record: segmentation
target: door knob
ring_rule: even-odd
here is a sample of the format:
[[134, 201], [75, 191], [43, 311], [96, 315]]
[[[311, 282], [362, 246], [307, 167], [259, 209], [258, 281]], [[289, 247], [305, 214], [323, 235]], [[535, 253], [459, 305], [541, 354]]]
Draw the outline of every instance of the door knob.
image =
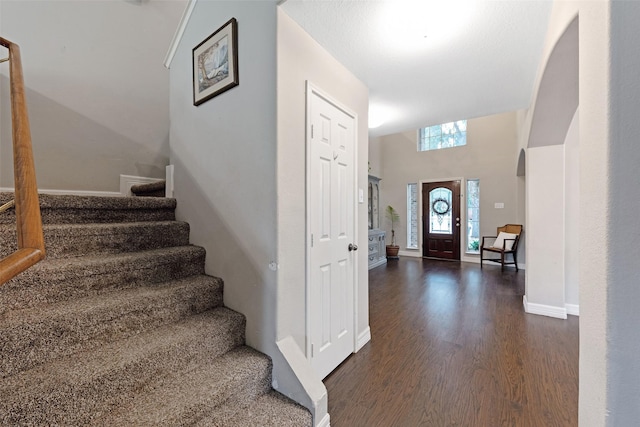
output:
[[350, 243], [348, 247], [348, 250], [351, 251], [356, 251], [358, 250], [358, 246], [354, 244]]

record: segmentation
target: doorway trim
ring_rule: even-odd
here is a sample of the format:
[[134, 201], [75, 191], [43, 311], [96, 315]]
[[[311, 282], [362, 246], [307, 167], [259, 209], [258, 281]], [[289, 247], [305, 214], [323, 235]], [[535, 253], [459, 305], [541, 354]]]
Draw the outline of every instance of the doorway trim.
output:
[[[305, 94], [306, 98], [305, 125], [305, 149], [306, 153], [305, 176], [305, 305], [305, 358], [311, 362], [311, 322], [310, 318], [311, 296], [310, 288], [311, 282], [310, 232], [311, 228], [309, 209], [311, 205], [310, 188], [311, 152], [310, 146], [311, 142], [311, 100], [314, 93], [329, 102], [349, 116], [354, 120], [353, 193], [353, 242], [360, 242], [358, 230], [358, 196], [357, 191], [359, 187], [358, 174], [358, 151], [359, 147], [358, 128], [358, 115], [352, 110], [310, 81], [306, 80]], [[360, 337], [358, 329], [358, 269], [360, 256], [356, 254], [353, 258], [353, 317], [352, 321], [353, 335], [353, 354], [359, 349], [358, 343]]]

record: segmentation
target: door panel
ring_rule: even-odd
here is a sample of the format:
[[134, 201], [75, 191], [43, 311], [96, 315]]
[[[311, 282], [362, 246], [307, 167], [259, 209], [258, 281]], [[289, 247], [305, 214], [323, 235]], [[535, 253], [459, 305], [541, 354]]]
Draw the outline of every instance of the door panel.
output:
[[308, 313], [311, 349], [310, 363], [322, 379], [326, 376], [354, 351], [354, 266], [357, 253], [348, 250], [349, 244], [354, 243], [355, 219], [354, 211], [355, 195], [354, 161], [355, 157], [355, 119], [322, 97], [313, 92], [310, 96], [310, 110], [307, 117], [311, 124], [309, 178], [309, 218], [310, 234], [309, 263], [310, 273]]
[[424, 183], [422, 191], [423, 209], [423, 256], [427, 257], [456, 260], [460, 260], [460, 181], [445, 181], [447, 182]]

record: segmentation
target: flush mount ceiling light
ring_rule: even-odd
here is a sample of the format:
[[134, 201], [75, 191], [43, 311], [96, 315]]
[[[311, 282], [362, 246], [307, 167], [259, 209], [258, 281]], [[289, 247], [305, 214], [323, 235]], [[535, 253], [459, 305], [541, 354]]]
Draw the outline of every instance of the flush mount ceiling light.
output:
[[380, 10], [380, 27], [385, 44], [395, 46], [398, 50], [411, 49], [422, 46], [426, 43], [431, 45], [443, 41], [459, 32], [468, 21], [475, 8], [476, 0], [397, 0], [393, 1], [385, 1]]

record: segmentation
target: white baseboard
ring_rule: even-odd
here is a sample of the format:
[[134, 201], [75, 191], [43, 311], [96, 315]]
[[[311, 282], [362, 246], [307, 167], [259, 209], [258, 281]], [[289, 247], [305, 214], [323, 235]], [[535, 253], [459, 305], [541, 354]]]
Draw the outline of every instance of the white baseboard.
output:
[[330, 415], [327, 413], [321, 420], [316, 423], [316, 427], [330, 427]]
[[557, 318], [563, 319], [567, 319], [567, 309], [564, 307], [559, 307], [540, 304], [532, 303], [528, 302], [526, 294], [523, 298], [523, 302], [524, 308], [526, 313], [540, 315]]
[[163, 180], [160, 178], [156, 178], [144, 177], [125, 175], [120, 175], [120, 193], [125, 196], [130, 196], [132, 195], [131, 191], [131, 187], [134, 185], [151, 183]]
[[480, 259], [479, 257], [475, 257], [464, 255], [461, 257], [461, 261], [465, 262], [472, 263], [480, 264]]
[[[69, 190], [47, 189], [38, 189], [38, 194], [63, 195], [90, 196], [111, 197], [122, 197], [125, 195], [119, 192], [99, 191], [75, 190]], [[0, 187], [0, 192], [14, 192], [15, 189], [13, 188]]]
[[367, 344], [371, 339], [371, 333], [370, 328], [368, 325], [367, 327], [364, 331], [359, 334], [357, 339], [355, 352], [357, 352]]
[[568, 315], [580, 316], [579, 315], [579, 305], [577, 304], [565, 304], [566, 311]]
[[400, 250], [398, 253], [399, 256], [414, 257], [421, 258], [422, 256], [419, 250]]
[[[422, 258], [422, 253], [418, 250], [400, 250], [398, 253], [399, 256], [409, 257]], [[460, 258], [462, 262], [466, 262], [480, 264], [480, 258], [471, 256], [464, 255]], [[526, 270], [526, 264], [518, 263], [518, 268], [522, 270]], [[512, 265], [507, 265], [506, 268], [516, 268]]]
[[[462, 261], [465, 262], [480, 264], [480, 258], [478, 257], [466, 256], [466, 255], [462, 257]], [[518, 266], [519, 270], [526, 270], [526, 264], [520, 263], [518, 263]], [[512, 268], [515, 269], [515, 267], [512, 263], [511, 265], [507, 265], [504, 267], [508, 268]], [[492, 265], [497, 266], [501, 264], [491, 263], [491, 262], [487, 265]]]

